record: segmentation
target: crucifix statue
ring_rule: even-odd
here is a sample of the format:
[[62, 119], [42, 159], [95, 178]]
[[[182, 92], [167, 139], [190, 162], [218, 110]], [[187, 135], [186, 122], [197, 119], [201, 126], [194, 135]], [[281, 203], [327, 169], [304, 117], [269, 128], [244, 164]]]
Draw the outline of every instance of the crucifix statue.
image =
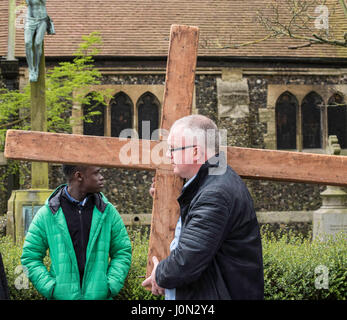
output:
[[40, 62], [43, 50], [43, 42], [45, 33], [51, 34], [55, 34], [53, 22], [47, 14], [46, 7], [46, 0], [25, 0], [28, 6], [27, 10], [25, 27], [24, 36], [25, 41], [26, 57], [28, 65], [29, 71], [29, 80], [32, 82], [37, 82], [39, 75], [39, 70]]
[[[155, 141], [89, 136], [13, 130], [8, 130], [5, 147], [5, 158], [32, 161], [56, 163], [90, 165], [105, 167], [114, 167], [156, 171], [155, 179], [156, 183], [152, 214], [151, 230], [148, 255], [147, 276], [152, 272], [152, 257], [156, 255], [160, 261], [169, 255], [169, 245], [172, 239], [179, 214], [177, 199], [183, 185], [182, 179], [173, 174], [172, 168], [168, 163], [155, 161], [153, 154], [166, 154], [164, 136], [160, 134], [160, 141]], [[240, 176], [246, 178], [310, 183], [347, 186], [347, 157], [330, 155], [315, 154], [234, 147], [228, 146], [226, 150], [227, 162]], [[198, 27], [172, 25], [171, 32], [167, 65], [161, 128], [169, 130], [174, 121], [192, 113], [192, 107], [198, 44]], [[124, 161], [129, 150], [136, 154], [130, 157], [130, 161]]]

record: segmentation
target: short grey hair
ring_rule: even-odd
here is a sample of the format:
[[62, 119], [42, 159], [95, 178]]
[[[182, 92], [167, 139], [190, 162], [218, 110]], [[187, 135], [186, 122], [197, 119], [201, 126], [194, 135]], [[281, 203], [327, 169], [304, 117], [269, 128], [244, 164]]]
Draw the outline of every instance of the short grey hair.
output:
[[175, 127], [181, 127], [184, 129], [188, 129], [192, 135], [198, 139], [201, 144], [209, 151], [214, 151], [215, 154], [219, 153], [220, 139], [220, 134], [217, 126], [214, 121], [205, 116], [201, 115], [190, 115], [179, 119], [175, 121], [171, 128], [171, 132]]

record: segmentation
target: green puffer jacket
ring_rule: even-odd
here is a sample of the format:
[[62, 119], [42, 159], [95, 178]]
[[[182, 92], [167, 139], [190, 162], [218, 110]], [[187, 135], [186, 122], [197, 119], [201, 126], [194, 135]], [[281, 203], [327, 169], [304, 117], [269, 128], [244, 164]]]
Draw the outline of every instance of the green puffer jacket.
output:
[[[38, 211], [29, 227], [25, 240], [21, 259], [23, 266], [27, 268], [29, 278], [37, 290], [48, 299], [62, 299], [66, 300], [85, 299], [91, 300], [100, 299], [109, 299], [118, 294], [123, 285], [131, 264], [131, 244], [126, 229], [118, 212], [102, 193], [94, 193], [95, 203], [86, 255], [86, 262], [82, 285], [80, 285], [80, 278], [76, 256], [67, 225], [64, 214], [60, 205], [60, 196], [64, 185], [57, 188], [46, 201], [45, 205]], [[51, 259], [50, 271], [42, 264], [48, 248]]]

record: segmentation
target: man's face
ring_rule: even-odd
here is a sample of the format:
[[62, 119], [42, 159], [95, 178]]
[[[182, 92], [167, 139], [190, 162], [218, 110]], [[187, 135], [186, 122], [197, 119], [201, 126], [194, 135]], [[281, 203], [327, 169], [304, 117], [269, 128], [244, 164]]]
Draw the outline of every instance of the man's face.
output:
[[82, 181], [80, 186], [83, 191], [87, 193], [93, 193], [100, 192], [104, 186], [104, 178], [101, 173], [101, 168], [99, 167], [94, 166], [90, 166], [85, 169], [85, 170], [81, 172], [81, 175]]
[[[196, 159], [197, 151], [193, 139], [189, 139], [183, 132], [183, 128], [177, 127], [171, 130], [167, 141], [168, 143], [168, 148], [167, 157], [169, 157], [173, 166], [174, 173], [182, 178], [190, 178], [195, 175]], [[180, 149], [183, 147], [184, 149]]]

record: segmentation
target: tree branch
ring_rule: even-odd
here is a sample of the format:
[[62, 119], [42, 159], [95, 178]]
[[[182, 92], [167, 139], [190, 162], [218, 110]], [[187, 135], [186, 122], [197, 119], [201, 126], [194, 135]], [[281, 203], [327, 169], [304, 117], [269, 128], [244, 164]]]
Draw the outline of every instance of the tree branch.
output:
[[267, 35], [266, 37], [252, 41], [247, 42], [239, 44], [231, 45], [227, 46], [223, 46], [219, 45], [219, 48], [226, 49], [231, 49], [229, 48], [237, 49], [241, 47], [247, 46], [262, 42], [268, 40], [271, 36], [272, 35]]
[[[272, 13], [267, 16], [260, 12], [257, 13], [258, 21], [268, 30], [270, 37], [275, 38], [283, 36], [298, 40], [304, 40], [306, 43], [294, 46], [289, 46], [288, 49], [295, 49], [307, 47], [318, 44], [325, 44], [335, 46], [347, 47], [347, 32], [344, 36], [344, 40], [339, 40], [329, 36], [327, 30], [325, 35], [315, 33], [313, 29], [309, 26], [318, 18], [309, 14], [309, 10], [318, 6], [326, 6], [326, 0], [315, 1], [301, 0], [303, 1], [288, 0], [286, 4], [287, 8], [281, 7], [282, 10], [288, 10], [282, 15], [286, 18], [282, 19], [279, 10], [278, 4], [272, 4], [270, 7]], [[344, 13], [347, 18], [347, 5], [344, 0], [339, 0], [340, 3], [344, 10]]]
[[17, 124], [25, 120], [30, 117], [30, 115], [26, 115], [26, 116], [20, 119], [10, 122], [0, 125], [0, 129], [16, 124]]

